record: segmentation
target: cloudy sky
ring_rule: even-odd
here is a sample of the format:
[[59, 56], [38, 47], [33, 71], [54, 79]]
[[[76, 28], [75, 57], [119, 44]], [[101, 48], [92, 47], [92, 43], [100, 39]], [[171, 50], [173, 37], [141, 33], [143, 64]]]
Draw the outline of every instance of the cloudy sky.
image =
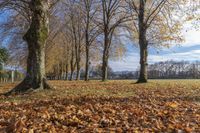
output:
[[[179, 45], [173, 45], [172, 47], [168, 48], [164, 48], [161, 50], [157, 50], [150, 48], [149, 51], [148, 63], [150, 64], [155, 62], [171, 60], [180, 61], [184, 60], [187, 61], [193, 61], [200, 60], [200, 29], [198, 30], [193, 29], [189, 28], [191, 30], [188, 30], [188, 26], [189, 27], [192, 25], [187, 25], [183, 31], [183, 33], [185, 37], [185, 42]], [[119, 61], [110, 61], [109, 63], [113, 70], [116, 71], [127, 71], [125, 70], [131, 71], [135, 71], [139, 66], [139, 49], [135, 46], [133, 46], [129, 45], [128, 48], [129, 49], [125, 56]]]

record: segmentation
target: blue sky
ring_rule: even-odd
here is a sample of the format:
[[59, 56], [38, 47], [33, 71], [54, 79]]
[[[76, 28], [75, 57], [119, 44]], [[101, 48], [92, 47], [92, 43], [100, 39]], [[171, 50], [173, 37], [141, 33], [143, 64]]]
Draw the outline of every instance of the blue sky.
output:
[[[150, 64], [161, 61], [173, 60], [178, 61], [183, 61], [181, 60], [190, 61], [194, 61], [199, 60], [200, 62], [200, 27], [199, 30], [190, 28], [193, 25], [187, 25], [183, 31], [183, 34], [185, 38], [185, 42], [184, 42], [181, 44], [174, 45], [169, 48], [164, 48], [160, 50], [155, 50], [157, 49], [150, 48], [149, 51], [148, 63]], [[117, 61], [109, 61], [110, 66], [111, 66], [114, 71], [135, 71], [139, 66], [139, 49], [135, 46], [131, 46], [131, 44], [129, 44], [128, 47], [129, 50], [128, 51], [124, 57], [121, 60]]]
[[[185, 42], [181, 44], [174, 45], [169, 48], [164, 48], [158, 51], [158, 50], [151, 48], [149, 49], [149, 53], [148, 62], [149, 64], [161, 61], [173, 60], [178, 61], [183, 61], [181, 60], [189, 61], [193, 61], [200, 60], [200, 27], [199, 30], [192, 28], [194, 29], [190, 28], [193, 26], [191, 24], [187, 24], [183, 30], [183, 33], [185, 37]], [[116, 71], [135, 71], [139, 66], [139, 49], [135, 46], [129, 42], [127, 42], [131, 44], [127, 44], [128, 51], [124, 57], [118, 61], [114, 60], [116, 61], [109, 60], [109, 64], [115, 72]], [[2, 22], [9, 18], [9, 13], [4, 12], [3, 14], [0, 14], [0, 22]]]

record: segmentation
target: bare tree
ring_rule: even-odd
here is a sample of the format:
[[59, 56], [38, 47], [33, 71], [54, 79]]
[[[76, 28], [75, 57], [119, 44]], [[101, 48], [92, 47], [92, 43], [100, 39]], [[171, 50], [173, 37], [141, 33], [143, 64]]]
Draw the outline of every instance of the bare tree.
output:
[[102, 66], [102, 81], [103, 81], [107, 80], [108, 62], [110, 52], [109, 54], [109, 52], [111, 47], [114, 31], [115, 33], [116, 28], [121, 26], [124, 22], [128, 21], [128, 17], [129, 18], [126, 12], [125, 6], [125, 2], [122, 0], [103, 0], [101, 1], [102, 7], [102, 23], [100, 27], [102, 28], [104, 41], [103, 51]]
[[149, 78], [154, 79], [191, 79], [189, 78], [195, 79], [200, 78], [200, 62], [198, 61], [191, 61], [193, 62], [185, 61], [174, 61], [173, 60], [169, 61], [159, 62], [149, 65], [148, 70]]
[[83, 11], [85, 24], [84, 29], [85, 27], [85, 50], [86, 54], [85, 69], [85, 81], [88, 81], [89, 79], [89, 73], [90, 57], [90, 47], [95, 40], [96, 38], [100, 33], [100, 31], [98, 29], [98, 24], [95, 24], [94, 22], [94, 18], [95, 20], [99, 7], [99, 5], [97, 1], [93, 0], [84, 0], [83, 3]]

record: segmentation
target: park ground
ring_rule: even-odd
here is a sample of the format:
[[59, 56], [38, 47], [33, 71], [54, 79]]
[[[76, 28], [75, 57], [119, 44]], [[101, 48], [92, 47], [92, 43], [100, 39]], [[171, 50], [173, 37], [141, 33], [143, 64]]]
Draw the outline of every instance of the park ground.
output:
[[[128, 132], [132, 133], [145, 132], [177, 132], [181, 133], [188, 132], [200, 132], [200, 80], [151, 80], [146, 84], [134, 84], [135, 81], [131, 80], [115, 80], [106, 82], [94, 81], [85, 82], [83, 81], [49, 81], [55, 88], [52, 90], [40, 90], [21, 95], [5, 97], [6, 96], [0, 96], [0, 133], [8, 132], [9, 133], [15, 132], [36, 133], [44, 132], [51, 133], [74, 133], [79, 132], [88, 133], [92, 132], [97, 133], [111, 132], [115, 133]], [[0, 93], [2, 94], [14, 87], [17, 83], [11, 84], [0, 84]]]

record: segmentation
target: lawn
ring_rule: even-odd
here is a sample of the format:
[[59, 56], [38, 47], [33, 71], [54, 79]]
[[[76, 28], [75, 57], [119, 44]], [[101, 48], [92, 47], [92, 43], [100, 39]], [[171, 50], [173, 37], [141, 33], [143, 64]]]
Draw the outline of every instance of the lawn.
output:
[[[200, 132], [200, 80], [151, 80], [146, 84], [134, 84], [135, 81], [129, 80], [114, 80], [105, 82], [95, 81], [83, 82], [85, 81], [49, 81], [56, 88], [52, 90], [40, 90], [21, 95], [5, 97], [6, 96], [0, 96], [0, 132], [27, 132], [32, 133], [49, 132], [54, 133], [61, 132], [83, 132], [87, 133], [94, 132], [156, 132]], [[16, 85], [16, 83], [12, 84], [0, 84], [0, 93], [4, 93]]]

